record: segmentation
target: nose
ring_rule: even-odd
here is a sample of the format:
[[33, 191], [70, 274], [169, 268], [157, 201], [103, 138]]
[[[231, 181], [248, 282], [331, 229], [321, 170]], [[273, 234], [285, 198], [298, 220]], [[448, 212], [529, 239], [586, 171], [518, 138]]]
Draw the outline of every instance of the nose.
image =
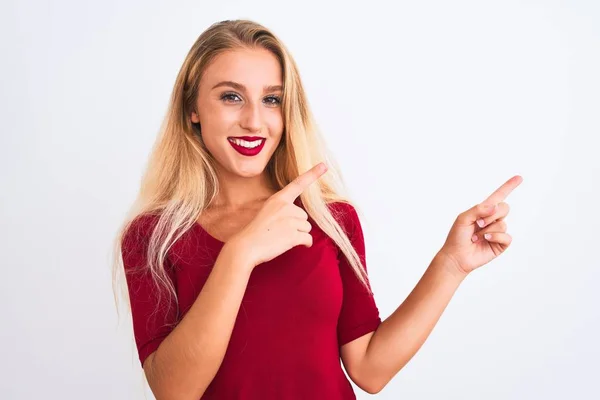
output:
[[257, 104], [253, 102], [247, 102], [244, 106], [241, 114], [240, 123], [241, 127], [249, 131], [254, 132], [258, 132], [262, 129], [262, 124], [261, 105]]

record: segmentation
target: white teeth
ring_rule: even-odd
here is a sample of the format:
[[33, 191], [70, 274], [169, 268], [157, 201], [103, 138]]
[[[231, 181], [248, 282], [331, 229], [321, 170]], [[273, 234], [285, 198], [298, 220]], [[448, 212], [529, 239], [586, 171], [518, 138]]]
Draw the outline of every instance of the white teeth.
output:
[[259, 139], [251, 142], [245, 140], [234, 138], [230, 138], [229, 140], [234, 143], [240, 146], [247, 148], [254, 148], [260, 145], [262, 140], [263, 139]]

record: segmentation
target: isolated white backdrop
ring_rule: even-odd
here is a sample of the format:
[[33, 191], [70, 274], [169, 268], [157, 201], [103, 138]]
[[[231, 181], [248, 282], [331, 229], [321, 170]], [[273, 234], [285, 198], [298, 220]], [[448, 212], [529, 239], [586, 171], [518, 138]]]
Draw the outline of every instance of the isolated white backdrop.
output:
[[[507, 200], [512, 208], [507, 219], [514, 243], [503, 256], [472, 274], [460, 288], [423, 348], [376, 398], [385, 399], [599, 399], [600, 317], [598, 241], [600, 98], [600, 6], [596, 1], [497, 1], [309, 2], [31, 1], [3, 1], [0, 13], [1, 75], [0, 210], [1, 290], [0, 391], [2, 399], [144, 399], [141, 371], [127, 322], [117, 327], [110, 282], [109, 252], [114, 233], [135, 195], [142, 170], [164, 114], [175, 76], [192, 42], [212, 23], [223, 19], [250, 18], [269, 27], [282, 38], [298, 62], [313, 111], [343, 171], [351, 194], [362, 212], [370, 274], [382, 318], [388, 316], [410, 292], [441, 245], [456, 215], [480, 201], [515, 173], [525, 179]], [[359, 399], [371, 398], [356, 388]]]

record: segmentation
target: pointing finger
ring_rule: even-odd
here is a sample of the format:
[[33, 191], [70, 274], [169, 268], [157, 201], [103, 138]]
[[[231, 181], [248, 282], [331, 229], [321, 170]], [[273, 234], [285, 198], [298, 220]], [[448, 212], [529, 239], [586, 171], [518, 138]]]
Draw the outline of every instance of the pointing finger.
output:
[[523, 179], [520, 175], [515, 175], [506, 182], [489, 196], [489, 197], [481, 203], [486, 204], [497, 204], [505, 200], [508, 196], [514, 189], [520, 185]]
[[315, 166], [306, 172], [300, 175], [281, 190], [278, 195], [287, 201], [292, 202], [309, 186], [320, 178], [327, 170], [327, 166], [323, 163], [320, 163]]

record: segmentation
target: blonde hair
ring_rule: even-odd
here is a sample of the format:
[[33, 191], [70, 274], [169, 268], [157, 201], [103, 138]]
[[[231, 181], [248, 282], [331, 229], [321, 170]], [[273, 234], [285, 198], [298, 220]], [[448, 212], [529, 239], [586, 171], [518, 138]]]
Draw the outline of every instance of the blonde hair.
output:
[[157, 139], [150, 155], [138, 195], [117, 235], [115, 242], [112, 279], [117, 313], [119, 309], [118, 288], [124, 298], [128, 298], [127, 287], [118, 281], [124, 277], [122, 245], [125, 234], [137, 217], [144, 215], [158, 215], [157, 222], [148, 240], [146, 272], [150, 272], [156, 285], [159, 301], [163, 290], [177, 303], [175, 288], [164, 267], [169, 249], [192, 226], [218, 193], [219, 185], [214, 167], [214, 160], [201, 141], [198, 126], [191, 122], [190, 116], [195, 107], [200, 79], [208, 64], [221, 53], [238, 48], [263, 48], [273, 53], [279, 61], [283, 72], [283, 86], [282, 109], [284, 121], [284, 132], [280, 144], [267, 165], [266, 172], [279, 190], [320, 161], [325, 161], [329, 168], [328, 172], [301, 194], [300, 199], [306, 211], [316, 223], [339, 247], [363, 285], [370, 291], [365, 268], [346, 234], [327, 205], [333, 202], [349, 202], [341, 193], [343, 186], [341, 175], [334, 161], [328, 153], [311, 114], [296, 64], [282, 42], [266, 28], [250, 20], [235, 20], [215, 23], [200, 35], [190, 50], [178, 74], [172, 93], [169, 107]]

